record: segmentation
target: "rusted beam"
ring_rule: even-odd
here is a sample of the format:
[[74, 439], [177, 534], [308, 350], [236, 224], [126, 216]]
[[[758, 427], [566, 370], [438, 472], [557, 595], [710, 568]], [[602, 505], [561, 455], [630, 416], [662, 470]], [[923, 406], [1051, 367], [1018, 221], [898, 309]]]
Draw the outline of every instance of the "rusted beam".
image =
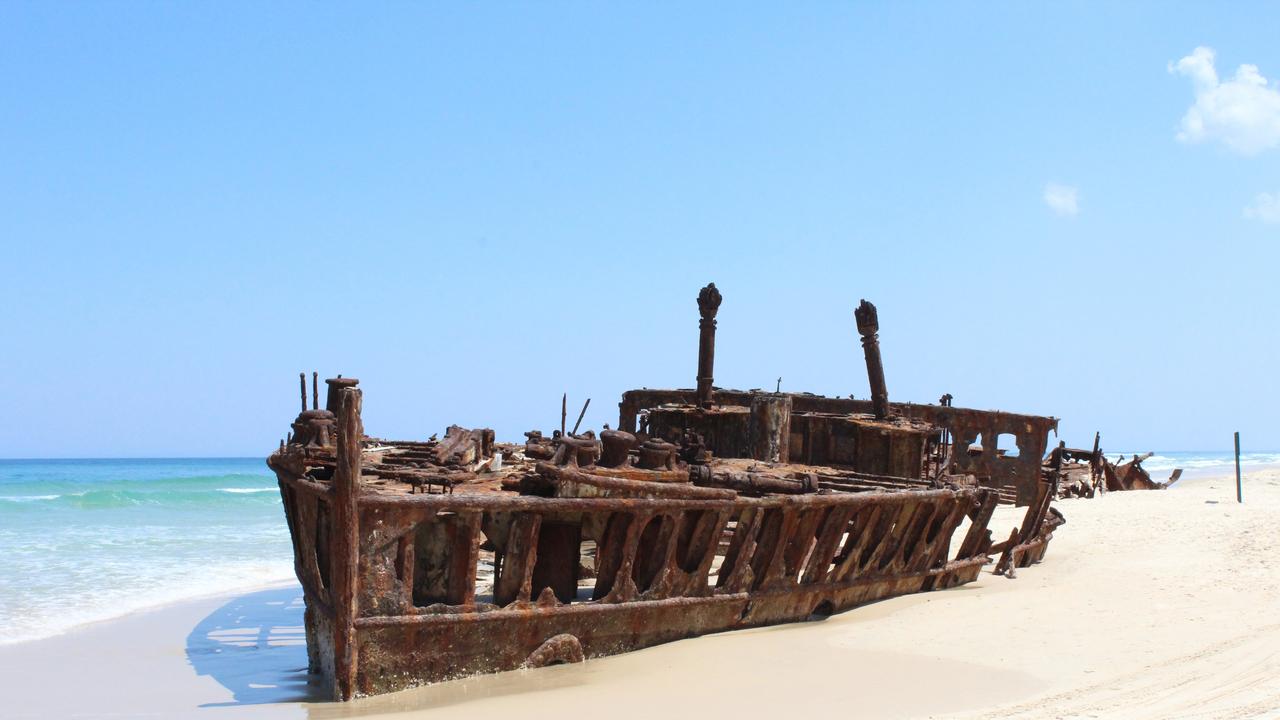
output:
[[875, 530], [881, 526], [881, 516], [885, 506], [874, 505], [858, 512], [849, 526], [844, 545], [837, 557], [827, 578], [827, 582], [842, 582], [851, 575], [855, 575], [861, 564], [862, 556], [868, 545], [875, 537]]
[[822, 527], [817, 534], [817, 540], [801, 579], [801, 584], [809, 584], [824, 581], [834, 559], [836, 549], [848, 528], [850, 520], [854, 512], [852, 508], [834, 507], [826, 516]]
[[[619, 499], [600, 497], [574, 497], [502, 496], [495, 494], [456, 494], [452, 495], [424, 494], [391, 495], [371, 494], [361, 499], [361, 507], [461, 511], [465, 510], [504, 511], [586, 512], [617, 509], [623, 501], [628, 508], [656, 511], [694, 509], [721, 509], [737, 505], [765, 508], [799, 505], [847, 505], [855, 507], [870, 505], [893, 507], [900, 504], [960, 495], [974, 496], [975, 491], [942, 489], [905, 492], [821, 493], [793, 496], [740, 497], [736, 500], [722, 499], [718, 496], [682, 497], [636, 497]], [[708, 488], [688, 487], [685, 491], [724, 492]], [[594, 484], [603, 485], [612, 478], [593, 476]], [[654, 483], [668, 489], [672, 488], [670, 483]]]
[[346, 388], [341, 391], [337, 433], [337, 459], [334, 477], [334, 491], [332, 508], [331, 569], [332, 586], [331, 599], [334, 612], [333, 634], [336, 697], [345, 700], [350, 699], [355, 691], [357, 661], [354, 624], [357, 613], [357, 592], [359, 557], [358, 487], [360, 475], [362, 426], [361, 419], [362, 392], [355, 388]]
[[760, 509], [746, 509], [737, 516], [731, 540], [717, 577], [717, 592], [736, 593], [745, 590], [751, 581], [751, 559], [755, 552], [757, 540], [761, 527], [764, 511]]
[[982, 546], [990, 544], [990, 533], [987, 527], [998, 501], [998, 495], [993, 492], [984, 492], [977, 501], [974, 512], [971, 516], [971, 524], [956, 556], [957, 560], [973, 556], [987, 550]]
[[506, 606], [514, 601], [529, 602], [532, 588], [532, 575], [537, 556], [537, 542], [542, 516], [534, 513], [523, 513], [516, 516], [511, 524], [502, 558], [501, 570], [495, 579], [494, 590], [494, 602], [500, 606]]
[[1102, 464], [1102, 460], [1100, 450], [1100, 431], [1096, 431], [1092, 452], [1090, 458], [1090, 481], [1092, 486], [1096, 489], [1101, 485], [1100, 480]]
[[575, 423], [570, 435], [577, 435], [578, 430], [592, 399], [588, 398], [585, 402]]
[[415, 489], [425, 485], [429, 486], [434, 485], [449, 488], [462, 483], [477, 480], [480, 476], [472, 472], [437, 472], [388, 464], [377, 464], [371, 463], [364, 466], [364, 471], [371, 475], [381, 478], [398, 480], [408, 483]]

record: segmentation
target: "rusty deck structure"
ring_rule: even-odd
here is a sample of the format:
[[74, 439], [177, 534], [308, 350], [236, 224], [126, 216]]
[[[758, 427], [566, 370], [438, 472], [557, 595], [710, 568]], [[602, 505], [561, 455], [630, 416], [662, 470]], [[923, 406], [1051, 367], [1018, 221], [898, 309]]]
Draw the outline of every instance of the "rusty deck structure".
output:
[[[697, 386], [688, 390], [634, 390], [623, 393], [618, 428], [579, 433], [562, 426], [549, 437], [532, 430], [523, 445], [497, 443], [492, 430], [451, 427], [440, 440], [390, 441], [365, 436], [361, 416], [362, 393], [355, 378], [330, 378], [323, 409], [314, 372], [308, 409], [306, 377], [301, 377], [302, 410], [268, 465], [276, 472], [295, 551], [295, 570], [304, 590], [308, 662], [334, 699], [386, 692], [467, 675], [582, 660], [723, 630], [819, 618], [879, 599], [968, 583], [996, 556], [998, 573], [1038, 562], [1062, 516], [1049, 504], [1057, 494], [1056, 474], [1043, 478], [1040, 465], [1054, 418], [951, 407], [889, 402], [880, 360], [876, 308], [864, 301], [855, 314], [872, 391], [869, 401], [791, 393], [725, 390], [713, 387], [715, 319], [722, 297], [713, 284], [701, 290]], [[1020, 526], [994, 544], [988, 525], [999, 501], [1028, 507]]]

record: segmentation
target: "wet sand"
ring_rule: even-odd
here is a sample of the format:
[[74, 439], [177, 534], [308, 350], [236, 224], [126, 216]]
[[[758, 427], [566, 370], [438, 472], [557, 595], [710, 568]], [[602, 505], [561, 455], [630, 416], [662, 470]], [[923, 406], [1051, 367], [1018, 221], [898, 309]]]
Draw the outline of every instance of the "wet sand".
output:
[[[754, 717], [792, 713], [886, 718], [1275, 717], [1280, 704], [1280, 467], [1247, 473], [1244, 505], [1236, 505], [1233, 478], [1192, 479], [1169, 491], [1114, 493], [1101, 498], [1060, 502], [1068, 523], [1055, 536], [1044, 564], [1021, 570], [1013, 581], [986, 573], [968, 587], [887, 600], [818, 622], [742, 631], [693, 639], [581, 664], [473, 678], [345, 704], [309, 702], [299, 589], [291, 584], [242, 595], [180, 604], [86, 627], [59, 637], [0, 647], [0, 690], [4, 717], [229, 717], [244, 718], [432, 717], [470, 713], [488, 717], [559, 718], [580, 712], [622, 718], [702, 714]], [[1021, 512], [1002, 508], [992, 526], [997, 537], [1015, 524]]]

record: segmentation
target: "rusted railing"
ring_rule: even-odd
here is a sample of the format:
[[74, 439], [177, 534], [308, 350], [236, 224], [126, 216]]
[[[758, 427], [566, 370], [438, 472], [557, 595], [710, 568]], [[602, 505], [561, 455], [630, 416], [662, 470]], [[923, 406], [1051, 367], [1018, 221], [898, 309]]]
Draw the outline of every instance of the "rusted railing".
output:
[[[972, 580], [986, 560], [990, 539], [986, 527], [996, 496], [983, 490], [939, 490], [742, 497], [729, 490], [668, 485], [662, 497], [543, 497], [482, 494], [381, 494], [360, 488], [360, 390], [342, 387], [337, 420], [337, 459], [331, 481], [281, 472], [281, 488], [295, 546], [296, 567], [308, 601], [307, 629], [313, 669], [332, 679], [335, 698], [383, 691], [469, 674], [611, 654], [708, 632], [822, 616], [886, 596], [950, 586]], [[553, 482], [596, 484], [606, 494], [613, 479], [578, 469], [543, 467]], [[953, 535], [968, 515], [973, 519], [954, 559], [947, 560]], [[273, 455], [273, 468], [287, 465]]]

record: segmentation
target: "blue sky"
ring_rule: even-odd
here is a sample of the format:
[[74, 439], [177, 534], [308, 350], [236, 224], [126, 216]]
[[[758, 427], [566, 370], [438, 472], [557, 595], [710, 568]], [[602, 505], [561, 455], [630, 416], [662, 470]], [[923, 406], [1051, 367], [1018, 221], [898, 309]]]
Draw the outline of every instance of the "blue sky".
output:
[[890, 398], [928, 403], [949, 391], [960, 405], [1060, 416], [1068, 444], [1087, 444], [1097, 428], [1109, 449], [1227, 449], [1235, 429], [1250, 449], [1275, 449], [1280, 248], [1280, 47], [1275, 4], [802, 4], [798, 6], [515, 4], [439, 9], [425, 5], [73, 4], [0, 4], [0, 397], [4, 397], [0, 457], [246, 455], [269, 453], [295, 414], [297, 371], [361, 377], [369, 433], [422, 438], [452, 423], [493, 426], [504, 439], [558, 423], [560, 393], [592, 401], [585, 426], [616, 422], [616, 399], [627, 387], [691, 387], [695, 377], [697, 288], [713, 280], [723, 292], [715, 379], [724, 387], [767, 387], [868, 396], [851, 310], [864, 297], [879, 305]]

